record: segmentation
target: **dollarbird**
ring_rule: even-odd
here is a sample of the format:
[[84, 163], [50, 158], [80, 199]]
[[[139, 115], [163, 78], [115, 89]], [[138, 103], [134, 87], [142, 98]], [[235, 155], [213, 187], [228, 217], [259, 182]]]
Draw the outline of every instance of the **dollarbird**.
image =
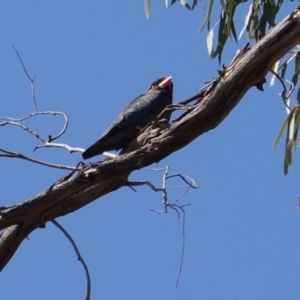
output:
[[[172, 104], [173, 87], [172, 78], [171, 76], [158, 79], [151, 84], [146, 93], [139, 96], [130, 102], [122, 111], [111, 125], [96, 142], [87, 148], [82, 155], [85, 160], [94, 156], [99, 155], [106, 151], [123, 149], [134, 139], [138, 136], [141, 130], [151, 122], [155, 120], [159, 114], [163, 111], [166, 106]], [[169, 113], [166, 117], [167, 121], [171, 118]]]

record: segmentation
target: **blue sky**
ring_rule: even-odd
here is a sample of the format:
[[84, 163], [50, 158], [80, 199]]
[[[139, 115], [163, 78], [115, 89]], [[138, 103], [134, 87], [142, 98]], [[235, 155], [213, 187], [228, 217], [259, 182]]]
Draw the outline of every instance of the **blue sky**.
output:
[[[218, 128], [202, 136], [186, 147], [168, 157], [153, 167], [160, 168], [170, 165], [170, 173], [184, 173], [195, 179], [201, 188], [188, 192], [181, 203], [191, 203], [186, 209], [186, 240], [182, 274], [178, 289], [174, 289], [179, 268], [182, 243], [182, 223], [172, 211], [166, 215], [156, 215], [149, 209], [161, 209], [162, 196], [145, 187], [139, 187], [135, 193], [130, 188], [123, 188], [102, 198], [74, 213], [58, 219], [74, 238], [89, 267], [92, 279], [92, 299], [299, 299], [300, 235], [300, 223], [297, 202], [300, 191], [298, 176], [298, 149], [294, 154], [294, 161], [288, 177], [283, 175], [283, 143], [273, 152], [272, 145], [280, 125], [285, 117], [285, 110], [278, 96], [281, 87], [277, 86], [263, 93], [253, 88]], [[0, 4], [0, 74], [1, 116], [22, 117], [33, 110], [30, 94], [30, 85], [11, 46], [18, 49], [30, 73], [36, 76], [36, 96], [40, 110], [60, 110], [68, 114], [70, 121], [68, 131], [58, 142], [85, 148], [97, 139], [127, 103], [146, 90], [150, 83], [159, 77], [173, 75], [175, 103], [196, 93], [205, 83], [217, 75], [218, 61], [209, 59], [205, 42], [205, 34], [195, 34], [203, 21], [201, 2], [193, 13], [176, 4], [167, 10], [161, 1], [153, 1], [151, 20], [146, 20], [142, 1], [76, 1], [26, 2], [12, 1]], [[86, 286], [84, 273], [69, 243], [53, 225], [47, 224], [47, 228], [35, 230], [22, 245], [0, 276], [1, 299], [84, 299]], [[28, 162], [1, 158], [0, 165], [2, 170], [0, 196], [2, 206], [24, 201], [50, 186], [67, 172], [35, 165]], [[39, 141], [17, 128], [1, 127], [0, 146], [58, 164], [75, 165], [81, 159], [80, 154], [71, 154], [61, 149], [42, 149], [32, 152]], [[58, 117], [39, 117], [27, 123], [43, 135], [54, 134], [63, 126]], [[132, 180], [148, 179], [159, 185], [161, 181], [161, 174], [141, 169], [130, 176]], [[223, 63], [228, 65], [237, 49], [245, 46], [244, 41], [238, 45], [232, 42], [225, 50]], [[183, 191], [171, 190], [170, 200], [176, 199]], [[243, 27], [244, 14], [240, 13], [237, 30]], [[288, 3], [284, 14], [293, 9], [294, 4]], [[169, 185], [180, 185], [180, 181], [173, 180]]]

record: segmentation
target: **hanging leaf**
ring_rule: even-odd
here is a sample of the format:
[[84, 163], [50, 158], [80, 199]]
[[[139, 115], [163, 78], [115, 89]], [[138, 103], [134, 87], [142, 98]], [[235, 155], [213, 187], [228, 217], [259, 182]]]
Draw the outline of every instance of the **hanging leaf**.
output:
[[227, 13], [228, 17], [227, 24], [227, 31], [230, 35], [231, 30], [231, 26], [233, 18], [234, 4], [234, 0], [226, 0], [228, 1], [227, 6]]
[[236, 42], [238, 42], [237, 36], [236, 33], [235, 26], [233, 20], [231, 22], [231, 32]]
[[218, 42], [217, 49], [212, 53], [211, 57], [216, 58], [214, 57], [218, 56], [219, 63], [221, 62], [221, 58], [223, 49], [229, 35], [229, 34], [226, 29], [227, 29], [226, 24], [227, 15], [226, 14], [224, 11], [222, 11], [220, 19], [219, 28], [218, 38]]
[[252, 4], [250, 4], [247, 15], [246, 14], [244, 26], [241, 31], [239, 35], [238, 40], [240, 40], [242, 36], [250, 21], [251, 16], [252, 12]]
[[209, 26], [212, 10], [213, 10], [214, 0], [209, 0], [209, 5], [207, 14], [203, 23], [200, 27], [197, 33], [199, 34], [204, 28], [206, 24], [208, 24], [208, 28], [209, 30]]
[[274, 0], [268, 0], [264, 3], [263, 8], [263, 14], [265, 18], [265, 19], [269, 24], [270, 26], [274, 27], [275, 25], [274, 23], [276, 15], [276, 8]]
[[282, 136], [284, 130], [288, 124], [291, 118], [291, 114], [289, 114], [284, 121], [281, 126], [275, 140], [273, 147], [273, 149], [275, 149], [279, 141]]
[[285, 78], [285, 75], [287, 67], [287, 62], [285, 62], [281, 65], [280, 70], [281, 68], [281, 73], [280, 77], [283, 78]]
[[[273, 66], [272, 70], [276, 73], [278, 73], [279, 63], [280, 65], [280, 60], [278, 60]], [[273, 74], [270, 81], [270, 87], [274, 86], [275, 82], [276, 76]]]
[[267, 22], [264, 15], [263, 15], [260, 20], [259, 23], [256, 33], [256, 39], [259, 40], [263, 38], [265, 36], [266, 32], [266, 26]]
[[287, 175], [288, 173], [289, 166], [292, 164], [292, 158], [291, 147], [289, 144], [286, 148], [286, 150], [284, 162], [284, 175]]
[[285, 0], [278, 0], [276, 7], [276, 14], [277, 14]]
[[291, 114], [292, 116], [289, 121], [288, 128], [288, 140], [291, 141], [292, 141], [294, 136], [295, 130], [294, 132], [295, 128], [295, 115], [294, 110]]
[[300, 71], [300, 52], [295, 52], [293, 56], [294, 58], [295, 56], [295, 62], [294, 73], [292, 79], [292, 81], [295, 87], [297, 85]]
[[194, 0], [192, 6], [191, 10], [192, 9], [193, 10], [197, 4], [198, 0]]
[[296, 149], [298, 142], [298, 136], [300, 121], [300, 107], [298, 106], [296, 106], [295, 115], [294, 133], [293, 139], [294, 147]]
[[212, 55], [213, 51], [213, 44], [214, 32], [214, 28], [212, 29], [208, 32], [206, 40], [208, 52], [210, 56]]
[[179, 0], [180, 4], [185, 7], [189, 10], [191, 10], [191, 8], [187, 1], [185, 0]]
[[146, 18], [148, 19], [150, 18], [151, 10], [151, 1], [149, 0], [144, 0], [144, 5]]
[[296, 97], [298, 105], [300, 104], [300, 88], [298, 88]]

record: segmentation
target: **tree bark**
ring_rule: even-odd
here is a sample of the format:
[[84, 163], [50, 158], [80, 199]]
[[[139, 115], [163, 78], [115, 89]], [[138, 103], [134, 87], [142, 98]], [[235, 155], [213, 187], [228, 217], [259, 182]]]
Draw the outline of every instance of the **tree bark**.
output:
[[144, 132], [147, 136], [135, 151], [95, 164], [85, 166], [79, 171], [68, 178], [63, 178], [46, 190], [34, 197], [19, 204], [6, 208], [0, 208], [0, 229], [4, 229], [0, 238], [0, 271], [4, 268], [24, 239], [35, 229], [42, 226], [48, 221], [75, 211], [95, 200], [127, 184], [127, 179], [131, 172], [159, 161], [176, 151], [184, 147], [204, 133], [216, 127], [223, 121], [239, 102], [250, 88], [254, 86], [260, 87], [264, 81], [264, 77], [274, 64], [278, 60], [300, 42], [300, 7], [299, 6], [260, 41], [252, 46], [246, 47], [237, 55], [231, 64], [219, 72], [219, 76], [205, 92], [201, 100], [166, 128], [160, 130], [154, 129], [149, 132]]

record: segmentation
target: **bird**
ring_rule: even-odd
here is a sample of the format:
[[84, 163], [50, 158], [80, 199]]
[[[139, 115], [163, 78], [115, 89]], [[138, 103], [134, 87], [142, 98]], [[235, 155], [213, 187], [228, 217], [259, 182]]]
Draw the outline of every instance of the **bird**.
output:
[[[115, 120], [105, 131], [99, 139], [85, 150], [82, 154], [83, 159], [88, 159], [101, 154], [106, 151], [117, 150], [123, 149], [133, 140], [137, 137], [143, 128], [156, 119], [159, 114], [164, 110], [166, 106], [172, 104], [173, 92], [173, 87], [172, 76], [164, 77], [158, 79], [151, 84], [146, 93], [137, 97], [128, 104], [122, 111]], [[169, 121], [171, 115], [170, 113], [163, 117]]]

